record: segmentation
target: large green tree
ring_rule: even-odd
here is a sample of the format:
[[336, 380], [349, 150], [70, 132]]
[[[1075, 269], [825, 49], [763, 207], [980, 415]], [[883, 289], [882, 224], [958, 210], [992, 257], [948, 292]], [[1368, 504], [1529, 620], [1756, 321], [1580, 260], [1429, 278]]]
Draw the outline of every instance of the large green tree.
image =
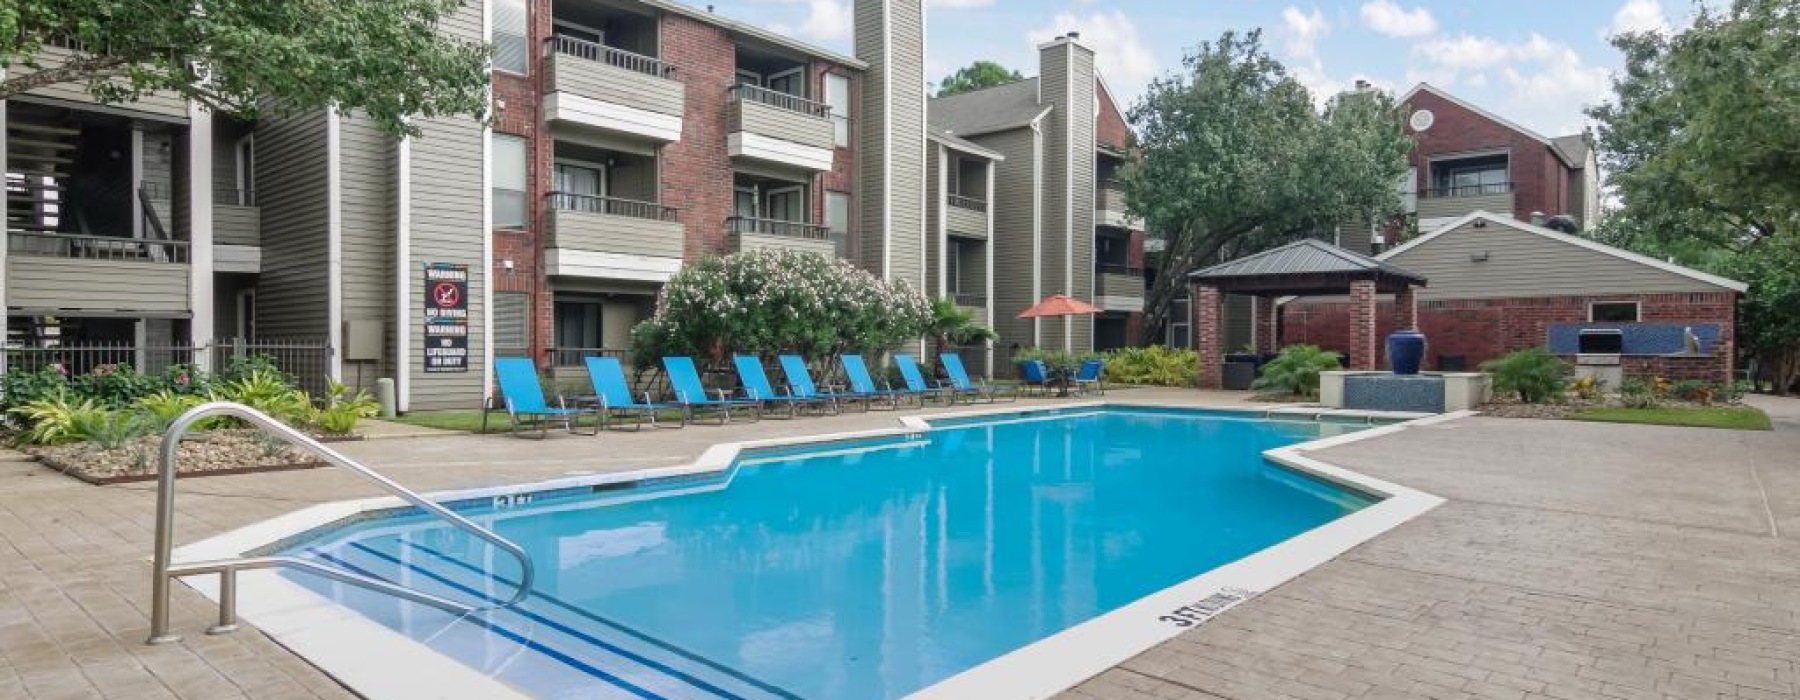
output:
[[1698, 6], [1694, 24], [1679, 33], [1628, 33], [1612, 41], [1624, 54], [1624, 71], [1614, 78], [1612, 98], [1588, 112], [1597, 122], [1600, 154], [1617, 207], [1593, 234], [1606, 242], [1732, 276], [1752, 285], [1741, 306], [1740, 345], [1761, 361], [1765, 378], [1781, 391], [1800, 379], [1800, 242], [1800, 145], [1800, 9], [1790, 0], [1738, 0], [1723, 10]]
[[1374, 90], [1347, 92], [1332, 97], [1321, 112], [1310, 93], [1263, 49], [1259, 30], [1246, 34], [1229, 32], [1186, 55], [1180, 72], [1154, 81], [1128, 115], [1137, 132], [1141, 160], [1125, 176], [1128, 208], [1144, 218], [1148, 230], [1165, 241], [1154, 284], [1146, 298], [1145, 328], [1153, 330], [1166, 322], [1172, 300], [1182, 292], [1186, 274], [1210, 261], [1329, 230], [1338, 223], [1366, 222], [1399, 212], [1397, 183], [1404, 174], [1412, 145], [1388, 95]]
[[946, 77], [940, 84], [937, 96], [944, 97], [1023, 80], [1023, 75], [996, 62], [985, 60], [978, 60]]
[[80, 83], [100, 102], [127, 102], [156, 91], [174, 92], [221, 112], [248, 117], [275, 103], [289, 111], [329, 106], [365, 114], [393, 133], [408, 132], [408, 116], [481, 115], [485, 109], [487, 46], [455, 40], [436, 30], [440, 22], [463, 5], [463, 0], [6, 0], [0, 3], [0, 99], [56, 83]]

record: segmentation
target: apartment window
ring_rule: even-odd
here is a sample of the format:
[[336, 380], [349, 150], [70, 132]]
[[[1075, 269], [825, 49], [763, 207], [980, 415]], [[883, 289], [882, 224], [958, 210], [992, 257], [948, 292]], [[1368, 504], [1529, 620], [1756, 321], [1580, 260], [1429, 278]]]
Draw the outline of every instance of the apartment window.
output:
[[1492, 156], [1433, 162], [1431, 166], [1433, 173], [1433, 196], [1444, 197], [1464, 197], [1503, 194], [1511, 191], [1507, 155]]
[[1634, 323], [1639, 321], [1640, 309], [1638, 302], [1598, 302], [1590, 304], [1590, 321], [1595, 322], [1622, 323]]
[[555, 302], [555, 344], [558, 349], [591, 349], [605, 347], [602, 332], [602, 303], [597, 300], [575, 299], [560, 299]]
[[528, 13], [525, 0], [495, 0], [492, 12], [494, 56], [493, 69], [519, 74], [526, 74], [529, 55], [527, 36]]
[[528, 159], [526, 142], [523, 138], [501, 134], [494, 134], [491, 141], [492, 169], [492, 228], [525, 228], [527, 216], [527, 181]]
[[803, 187], [796, 186], [773, 189], [768, 192], [765, 218], [777, 220], [798, 222], [807, 221], [804, 191]]
[[841, 192], [827, 192], [825, 198], [825, 223], [836, 246], [836, 252], [839, 257], [848, 257], [849, 252], [847, 248], [850, 231], [850, 194]]
[[807, 97], [804, 81], [805, 68], [794, 68], [771, 75], [767, 78], [766, 88], [772, 91], [803, 98]]
[[835, 74], [827, 74], [825, 80], [825, 101], [830, 108], [830, 113], [834, 128], [834, 139], [837, 147], [846, 147], [850, 146], [850, 90], [848, 77]]
[[602, 196], [607, 193], [605, 171], [603, 167], [593, 164], [569, 162], [559, 162], [555, 164], [554, 177], [555, 191], [560, 193], [590, 196]]
[[961, 240], [951, 239], [947, 248], [946, 269], [946, 287], [948, 294], [954, 297], [962, 294], [961, 278], [962, 274], [962, 262], [963, 244]]
[[1190, 297], [1181, 297], [1171, 300], [1170, 306], [1169, 319], [1166, 327], [1167, 331], [1166, 343], [1168, 347], [1178, 349], [1186, 349], [1192, 347], [1193, 343], [1191, 331], [1191, 316]]

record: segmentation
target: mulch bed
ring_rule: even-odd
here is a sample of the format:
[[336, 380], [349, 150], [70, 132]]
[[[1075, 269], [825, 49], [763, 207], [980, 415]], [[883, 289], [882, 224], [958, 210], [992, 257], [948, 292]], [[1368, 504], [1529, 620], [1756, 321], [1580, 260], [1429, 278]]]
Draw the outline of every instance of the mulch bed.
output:
[[[185, 477], [223, 475], [314, 468], [324, 465], [307, 454], [256, 430], [228, 429], [192, 434], [182, 441], [177, 454], [178, 474]], [[159, 435], [141, 438], [117, 449], [102, 449], [91, 443], [25, 448], [42, 464], [86, 482], [98, 485], [150, 481], [157, 477], [162, 439]]]
[[[1476, 408], [1482, 415], [1496, 417], [1553, 420], [1565, 419], [1583, 411], [1596, 408], [1624, 406], [1616, 398], [1598, 399], [1583, 399], [1571, 397], [1560, 403], [1548, 403], [1528, 404], [1520, 402], [1516, 397], [1497, 398]], [[1700, 407], [1704, 404], [1672, 399], [1660, 399], [1656, 406], [1669, 408]], [[1709, 405], [1714, 406], [1728, 406], [1737, 404], [1721, 401]]]

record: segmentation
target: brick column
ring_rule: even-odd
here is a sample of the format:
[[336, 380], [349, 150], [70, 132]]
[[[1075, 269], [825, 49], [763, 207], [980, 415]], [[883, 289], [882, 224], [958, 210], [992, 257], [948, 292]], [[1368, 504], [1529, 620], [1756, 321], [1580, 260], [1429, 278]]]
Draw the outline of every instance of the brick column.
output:
[[1195, 285], [1191, 297], [1193, 301], [1193, 331], [1200, 364], [1199, 387], [1205, 389], [1222, 389], [1222, 370], [1224, 347], [1222, 320], [1222, 296], [1216, 287], [1209, 285]]
[[1348, 370], [1373, 370], [1377, 368], [1376, 309], [1376, 293], [1374, 280], [1355, 280], [1350, 285], [1350, 316]]
[[1278, 335], [1278, 311], [1273, 297], [1258, 296], [1254, 297], [1255, 335], [1255, 345], [1257, 353], [1272, 353], [1277, 351], [1280, 345]]
[[1418, 329], [1417, 299], [1415, 290], [1409, 286], [1400, 292], [1396, 293], [1394, 301], [1394, 326], [1395, 330]]

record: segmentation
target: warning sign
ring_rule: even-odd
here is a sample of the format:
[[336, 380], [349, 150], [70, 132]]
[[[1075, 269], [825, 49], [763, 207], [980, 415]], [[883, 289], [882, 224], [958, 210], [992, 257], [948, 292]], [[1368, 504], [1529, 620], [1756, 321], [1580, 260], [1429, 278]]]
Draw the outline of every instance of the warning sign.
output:
[[428, 373], [456, 373], [468, 371], [468, 330], [469, 326], [468, 289], [468, 265], [449, 263], [427, 263], [423, 265], [424, 277], [424, 335], [423, 370]]

